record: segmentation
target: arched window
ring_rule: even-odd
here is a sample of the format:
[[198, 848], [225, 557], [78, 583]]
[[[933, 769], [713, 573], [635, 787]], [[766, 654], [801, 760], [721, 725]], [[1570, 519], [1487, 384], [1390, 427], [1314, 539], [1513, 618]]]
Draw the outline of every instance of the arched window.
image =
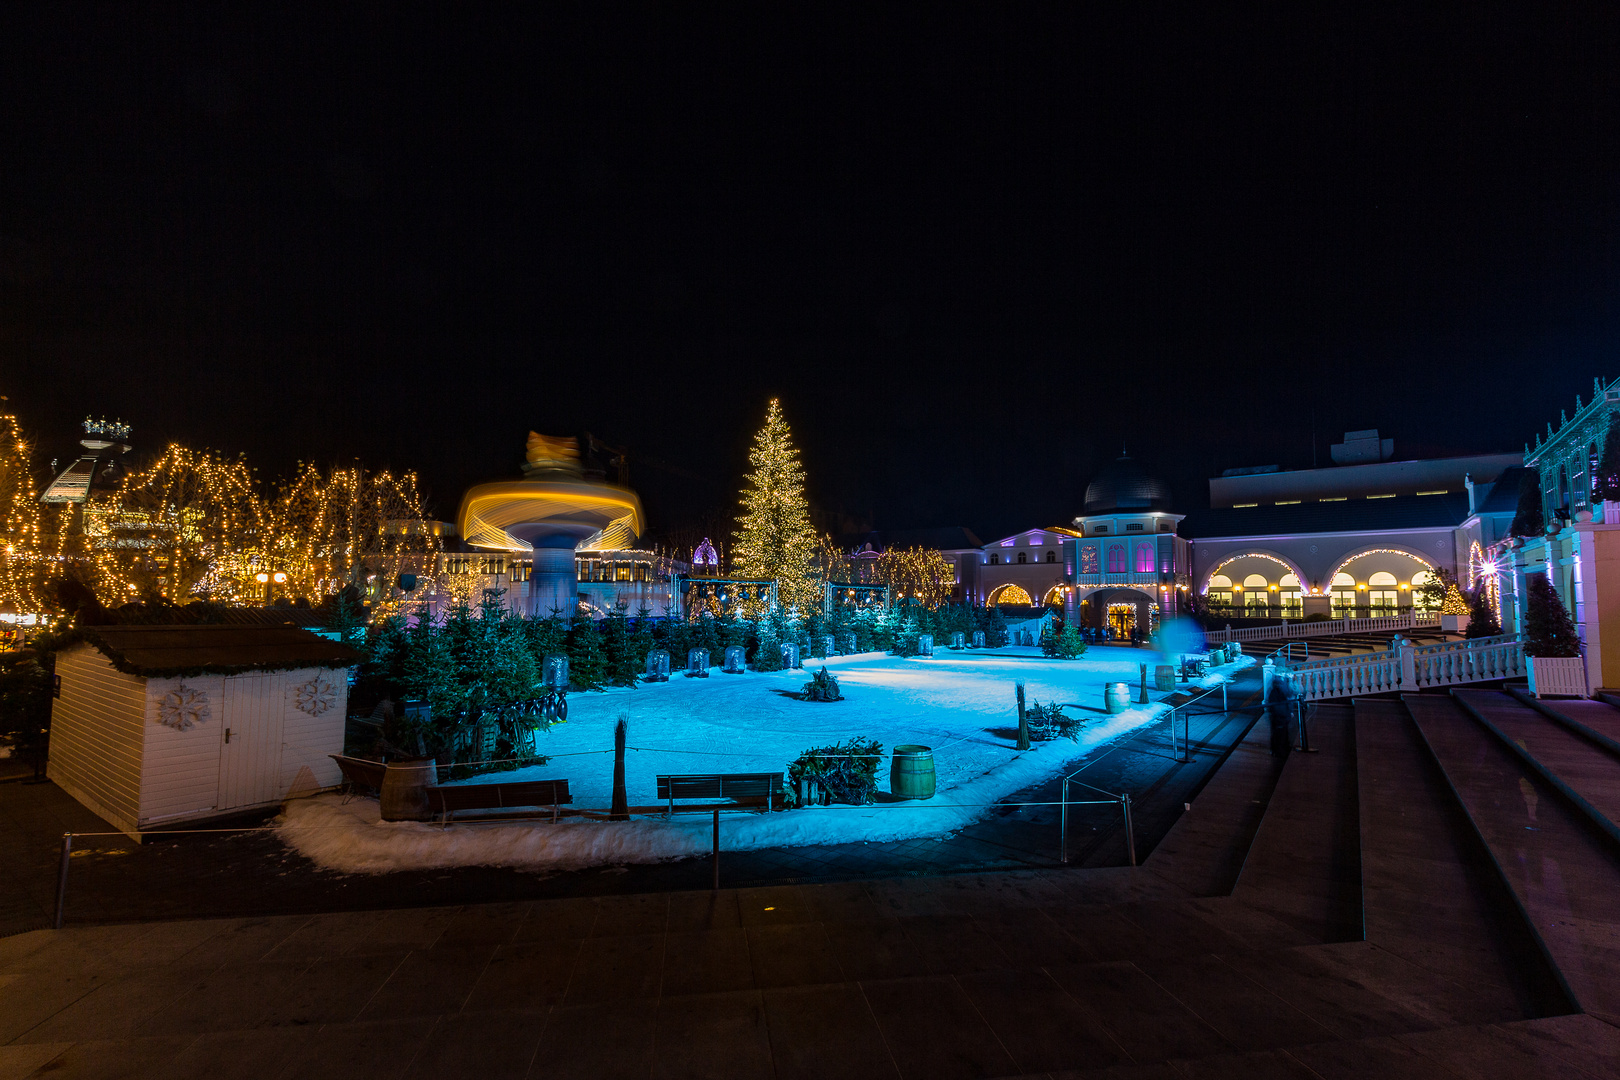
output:
[[1333, 578], [1331, 584], [1332, 614], [1334, 618], [1338, 618], [1355, 615], [1358, 602], [1355, 580], [1348, 574], [1340, 571]]
[[1258, 573], [1245, 576], [1244, 589], [1245, 611], [1265, 615], [1271, 603], [1267, 579]]
[[999, 565], [999, 553], [992, 553], [989, 558], [989, 565]]
[[1151, 574], [1155, 567], [1155, 550], [1153, 545], [1149, 543], [1142, 543], [1137, 545], [1136, 554], [1136, 572], [1140, 574]]
[[1026, 564], [1026, 552], [1020, 550], [1017, 555], [1017, 562], [1020, 564]]
[[1369, 592], [1367, 593], [1372, 616], [1388, 616], [1397, 614], [1401, 605], [1395, 576], [1391, 573], [1384, 571], [1372, 573], [1368, 580]]
[[1302, 617], [1303, 613], [1302, 591], [1296, 575], [1292, 573], [1287, 573], [1279, 581], [1279, 595], [1283, 609], [1283, 616], [1289, 618], [1297, 618]]
[[1056, 563], [1056, 550], [1049, 550], [1046, 554], [1046, 563]]
[[1424, 569], [1414, 573], [1410, 582], [1410, 591], [1414, 608], [1421, 611], [1433, 610], [1432, 606], [1426, 601], [1422, 591], [1434, 577], [1431, 571]]
[[1232, 582], [1227, 576], [1218, 574], [1211, 578], [1206, 595], [1208, 606], [1213, 609], [1229, 609], [1232, 603]]
[[1128, 570], [1126, 548], [1121, 544], [1113, 544], [1108, 547], [1108, 573], [1124, 573]]

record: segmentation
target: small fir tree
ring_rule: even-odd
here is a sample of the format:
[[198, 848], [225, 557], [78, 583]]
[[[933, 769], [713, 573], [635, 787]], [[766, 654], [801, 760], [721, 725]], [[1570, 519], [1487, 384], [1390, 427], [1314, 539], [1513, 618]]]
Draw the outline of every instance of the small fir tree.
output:
[[1443, 600], [1440, 609], [1440, 615], [1470, 615], [1470, 606], [1463, 596], [1459, 587], [1455, 581], [1451, 581], [1446, 586]]
[[1557, 593], [1545, 575], [1537, 573], [1526, 576], [1527, 598], [1525, 617], [1524, 652], [1526, 656], [1541, 658], [1574, 657], [1580, 655], [1580, 644], [1574, 624]]
[[1498, 635], [1502, 632], [1486, 583], [1482, 581], [1478, 586], [1467, 594], [1470, 621], [1465, 633], [1466, 637], [1471, 639]]
[[715, 666], [723, 663], [723, 651], [720, 646], [720, 638], [715, 617], [705, 609], [692, 623], [692, 643], [690, 647], [708, 650], [709, 666]]
[[638, 675], [646, 670], [647, 655], [657, 647], [650, 610], [643, 606], [637, 613], [631, 632], [629, 645], [630, 659], [635, 671]]
[[568, 647], [570, 684], [579, 689], [600, 689], [606, 681], [608, 672], [607, 658], [603, 649], [601, 635], [594, 620], [589, 615], [579, 614], [573, 618], [568, 635]]
[[998, 606], [991, 606], [987, 616], [985, 633], [987, 647], [996, 648], [1007, 646], [1010, 637], [1005, 617]]
[[743, 577], [775, 579], [777, 585], [780, 604], [805, 610], [820, 596], [821, 586], [814, 573], [820, 545], [811, 524], [804, 490], [805, 474], [777, 399], [771, 399], [764, 427], [757, 433], [748, 459], [753, 470], [747, 475], [741, 501], [744, 513], [737, 518], [739, 525], [732, 551], [735, 566]]
[[616, 686], [636, 686], [644, 664], [644, 653], [638, 663], [632, 648], [632, 637], [628, 620], [623, 611], [616, 609], [603, 620], [600, 629], [603, 650], [606, 660], [606, 682]]
[[1543, 502], [1538, 469], [1526, 467], [1521, 475], [1517, 508], [1509, 530], [1511, 536], [1530, 537], [1543, 535], [1545, 529], [1545, 521], [1543, 513]]
[[781, 648], [781, 640], [771, 618], [763, 618], [756, 621], [755, 632], [757, 642], [752, 660], [755, 670], [763, 672], [774, 672], [782, 669]]

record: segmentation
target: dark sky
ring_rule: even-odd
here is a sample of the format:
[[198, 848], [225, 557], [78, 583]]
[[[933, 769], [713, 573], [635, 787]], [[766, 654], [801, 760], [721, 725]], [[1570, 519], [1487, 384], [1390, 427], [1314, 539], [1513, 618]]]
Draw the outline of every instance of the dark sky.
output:
[[1125, 442], [1171, 480], [1186, 508], [1202, 504], [1205, 478], [1235, 464], [1309, 465], [1314, 417], [1320, 453], [1347, 428], [1378, 427], [1404, 454], [1517, 449], [1598, 375], [1613, 377], [1620, 322], [1620, 16], [1614, 6], [1472, 3], [1425, 13], [1275, 4], [1253, 17], [1208, 4], [1192, 16], [1146, 5], [986, 5], [836, 9], [827, 5], [544, 5], [544, 21], [380, 4], [361, 7], [7, 5], [0, 15], [0, 392], [54, 453], [67, 456], [86, 412], [132, 420], [139, 451], [174, 440], [247, 453], [269, 475], [301, 458], [417, 467], [447, 516], [468, 483], [512, 475], [529, 428], [625, 442], [655, 527], [728, 508], [767, 397], [779, 394], [803, 449], [814, 499], [894, 527], [966, 524], [986, 537], [1071, 518], [1092, 470]]

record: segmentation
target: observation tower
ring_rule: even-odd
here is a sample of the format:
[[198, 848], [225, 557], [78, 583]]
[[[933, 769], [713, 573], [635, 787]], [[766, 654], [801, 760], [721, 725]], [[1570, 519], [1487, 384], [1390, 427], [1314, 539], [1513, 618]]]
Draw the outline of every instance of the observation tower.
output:
[[625, 487], [586, 478], [575, 438], [549, 438], [530, 431], [522, 480], [492, 482], [470, 488], [463, 497], [456, 521], [464, 542], [482, 550], [533, 554], [526, 609], [530, 614], [545, 616], [555, 609], [571, 617], [579, 601], [575, 551], [629, 548], [644, 530], [643, 511], [637, 494]]

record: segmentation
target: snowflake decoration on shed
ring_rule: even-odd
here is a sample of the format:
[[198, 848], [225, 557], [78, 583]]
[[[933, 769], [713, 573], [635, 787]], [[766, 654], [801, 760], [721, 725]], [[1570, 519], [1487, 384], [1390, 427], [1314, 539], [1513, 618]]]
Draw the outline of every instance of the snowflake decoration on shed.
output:
[[319, 716], [336, 706], [336, 688], [332, 681], [324, 676], [318, 675], [296, 688], [296, 708], [312, 716]]
[[158, 716], [159, 722], [178, 731], [188, 731], [197, 724], [207, 721], [211, 716], [209, 700], [206, 692], [186, 686], [182, 683], [173, 690], [164, 695], [158, 702]]

